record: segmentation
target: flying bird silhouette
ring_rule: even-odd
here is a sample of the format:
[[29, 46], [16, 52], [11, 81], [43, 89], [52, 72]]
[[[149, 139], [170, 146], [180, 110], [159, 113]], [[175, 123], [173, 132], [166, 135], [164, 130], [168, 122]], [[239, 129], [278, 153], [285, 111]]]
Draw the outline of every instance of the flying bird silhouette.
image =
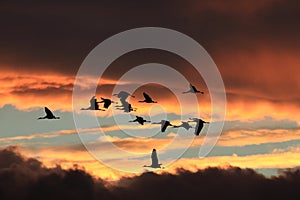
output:
[[58, 117], [54, 116], [54, 115], [51, 110], [46, 107], [44, 107], [44, 108], [46, 115], [47, 116], [37, 118], [40, 119], [60, 119], [60, 117]]
[[81, 110], [97, 110], [106, 111], [104, 109], [100, 109], [98, 104], [101, 102], [97, 102], [97, 100], [95, 96], [93, 96], [90, 100], [90, 107], [86, 108], [81, 108]]
[[159, 164], [157, 154], [156, 149], [153, 149], [152, 152], [151, 157], [151, 161], [152, 161], [151, 165], [144, 165], [143, 167], [159, 168], [163, 168], [160, 166], [163, 164]]
[[152, 121], [148, 121], [143, 118], [143, 117], [138, 116], [137, 115], [135, 120], [128, 121], [131, 122], [137, 122], [142, 125], [144, 125], [145, 122], [150, 122]]
[[101, 96], [101, 101], [98, 103], [104, 103], [103, 108], [107, 109], [112, 103], [116, 103], [110, 99], [102, 98]]
[[203, 127], [204, 123], [208, 123], [210, 122], [206, 122], [201, 119], [195, 118], [190, 118], [191, 121], [188, 122], [194, 122], [198, 123], [196, 125], [194, 134], [197, 136], [199, 136], [200, 133]]
[[144, 100], [143, 101], [139, 101], [139, 102], [152, 103], [157, 103], [157, 102], [152, 100], [152, 99], [147, 93], [143, 92]]
[[161, 122], [154, 122], [151, 124], [161, 124], [161, 132], [165, 132], [166, 128], [169, 126], [173, 126], [170, 122], [170, 121], [165, 120], [161, 120]]
[[130, 96], [134, 98], [136, 97], [134, 96], [129, 93], [125, 91], [120, 91], [119, 93], [115, 94], [113, 94], [113, 96], [117, 96], [120, 100], [125, 100]]
[[182, 121], [181, 124], [182, 125], [176, 125], [172, 127], [175, 128], [180, 128], [181, 127], [186, 129], [187, 130], [188, 130], [193, 127], [187, 122]]
[[190, 90], [186, 91], [187, 92], [182, 92], [183, 94], [188, 93], [199, 93], [204, 94], [204, 92], [197, 90], [197, 88], [190, 83], [189, 88], [190, 86]]
[[117, 107], [118, 110], [124, 110], [124, 112], [128, 113], [132, 111], [136, 111], [137, 109], [138, 108], [133, 108], [130, 103], [128, 103], [125, 99], [121, 99], [120, 101], [122, 105], [120, 106], [114, 106]]

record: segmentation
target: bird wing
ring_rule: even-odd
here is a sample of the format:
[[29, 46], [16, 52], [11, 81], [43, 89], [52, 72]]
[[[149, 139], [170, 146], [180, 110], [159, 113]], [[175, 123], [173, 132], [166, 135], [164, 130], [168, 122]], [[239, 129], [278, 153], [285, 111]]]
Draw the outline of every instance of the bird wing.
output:
[[127, 99], [130, 94], [129, 93], [125, 91], [121, 91], [120, 93], [119, 91], [118, 98], [125, 99], [123, 100]]
[[191, 86], [191, 87], [194, 92], [198, 91], [195, 86]]
[[108, 108], [111, 104], [112, 103], [111, 100], [107, 99], [104, 101], [104, 108]]
[[152, 101], [151, 97], [146, 93], [144, 91], [143, 95], [146, 101]]
[[159, 162], [158, 164], [158, 159], [156, 151], [152, 151], [151, 158], [152, 162], [152, 166], [158, 166]]
[[161, 128], [161, 132], [165, 132], [166, 128], [171, 124], [170, 121], [164, 120], [162, 120]]
[[198, 122], [195, 129], [195, 135], [199, 136], [200, 133], [203, 127], [203, 123], [199, 122]]
[[187, 131], [190, 127], [190, 126], [188, 122], [182, 122], [181, 127], [185, 128]]
[[48, 118], [52, 118], [53, 117], [54, 119], [54, 115], [51, 111], [51, 110], [46, 107], [45, 106], [45, 111]]

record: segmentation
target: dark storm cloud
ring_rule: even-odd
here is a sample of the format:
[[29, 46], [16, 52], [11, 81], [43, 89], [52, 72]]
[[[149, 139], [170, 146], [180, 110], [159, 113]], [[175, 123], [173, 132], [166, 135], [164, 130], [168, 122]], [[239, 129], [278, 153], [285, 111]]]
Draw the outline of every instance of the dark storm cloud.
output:
[[300, 182], [300, 171], [296, 169], [282, 172], [282, 176], [267, 178], [251, 169], [242, 169], [235, 167], [231, 167], [227, 169], [209, 168], [195, 172], [191, 172], [179, 169], [176, 175], [165, 173], [161, 175], [149, 172], [133, 178], [124, 178], [113, 185], [100, 179], [94, 178], [78, 166], [74, 166], [74, 169], [64, 170], [58, 166], [54, 168], [47, 168], [40, 162], [34, 158], [25, 159], [18, 153], [16, 147], [9, 147], [0, 151], [0, 197], [2, 200], [9, 199], [28, 199], [32, 200], [37, 199], [70, 199], [74, 200], [79, 199], [145, 199], [183, 199], [199, 197], [208, 199], [289, 199], [298, 195], [298, 189]]
[[[207, 48], [213, 57], [220, 51], [224, 52], [228, 48], [250, 51], [256, 48], [258, 43], [265, 45], [277, 44], [283, 46], [298, 48], [299, 41], [294, 40], [299, 34], [298, 20], [300, 16], [299, 11], [299, 1], [273, 1], [269, 0], [261, 1], [236, 1], [232, 0], [225, 3], [221, 0], [211, 1], [201, 1], [193, 0], [181, 2], [177, 1], [100, 1], [96, 2], [64, 1], [43, 1], [43, 3], [32, 1], [1, 1], [0, 6], [1, 43], [0, 52], [1, 68], [7, 67], [11, 70], [51, 71], [75, 74], [82, 61], [89, 51], [100, 42], [112, 35], [131, 28], [146, 26], [160, 26], [174, 29], [192, 36]], [[217, 64], [222, 67], [222, 61], [216, 57]]]
[[[50, 169], [43, 166], [42, 163], [37, 160], [32, 158], [28, 159], [23, 158], [18, 152], [17, 154], [15, 147], [10, 147], [0, 151], [0, 198], [3, 199], [77, 199], [93, 199], [93, 195], [98, 194], [104, 194], [106, 190], [101, 180], [97, 180], [97, 182], [87, 173], [81, 170], [76, 169], [72, 170], [62, 170], [59, 166]], [[93, 190], [96, 186], [98, 191]], [[104, 195], [102, 196], [109, 197], [109, 195]]]
[[[122, 31], [138, 27], [153, 26], [171, 28], [186, 34], [198, 41], [208, 52], [216, 63], [224, 81], [229, 102], [235, 102], [246, 101], [250, 103], [267, 102], [299, 105], [299, 97], [298, 92], [300, 88], [298, 78], [300, 62], [298, 58], [300, 51], [300, 28], [298, 24], [300, 3], [295, 0], [266, 0], [244, 1], [230, 0], [225, 2], [221, 0], [207, 1], [202, 0], [174, 1], [99, 1], [95, 2], [65, 1], [43, 1], [43, 3], [32, 1], [16, 1], [0, 1], [0, 70], [17, 73], [64, 74], [73, 78], [87, 54], [97, 45], [107, 38]], [[105, 73], [105, 77], [115, 80], [136, 65], [152, 62], [162, 63], [173, 67], [188, 78], [189, 82], [197, 82], [204, 85], [200, 75], [196, 77], [194, 71], [189, 63], [175, 55], [160, 51], [146, 50], [129, 53], [116, 60]], [[108, 93], [112, 90], [114, 85], [104, 85], [103, 89]]]

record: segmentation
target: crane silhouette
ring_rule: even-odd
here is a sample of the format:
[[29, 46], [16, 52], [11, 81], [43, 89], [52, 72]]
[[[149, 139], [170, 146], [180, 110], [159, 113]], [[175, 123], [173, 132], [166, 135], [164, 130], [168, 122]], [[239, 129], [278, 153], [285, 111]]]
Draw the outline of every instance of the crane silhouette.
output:
[[110, 99], [102, 98], [101, 96], [101, 101], [98, 103], [104, 103], [103, 108], [108, 109], [108, 108], [112, 103], [116, 103]]
[[151, 161], [152, 161], [151, 165], [144, 165], [143, 167], [159, 168], [163, 168], [160, 166], [163, 164], [159, 164], [157, 154], [156, 149], [153, 149], [152, 152], [151, 157]]
[[190, 90], [186, 91], [187, 92], [182, 92], [183, 94], [188, 93], [199, 93], [204, 94], [204, 92], [197, 90], [197, 88], [190, 83], [189, 88], [190, 86]]
[[152, 99], [147, 93], [143, 92], [144, 100], [143, 101], [139, 101], [139, 102], [152, 103], [157, 103], [157, 102], [152, 100]]
[[95, 96], [93, 96], [90, 100], [90, 107], [86, 108], [81, 108], [81, 110], [97, 110], [106, 111], [104, 109], [100, 109], [98, 104], [101, 102], [97, 102], [97, 100]]
[[187, 122], [182, 121], [181, 124], [182, 125], [176, 125], [172, 127], [175, 128], [180, 128], [181, 127], [186, 129], [187, 130], [191, 129], [189, 128], [194, 128]]
[[60, 119], [60, 117], [58, 117], [54, 116], [54, 115], [51, 110], [46, 107], [44, 107], [44, 108], [46, 115], [47, 116], [37, 118], [40, 119]]
[[125, 91], [120, 91], [119, 93], [115, 94], [113, 94], [113, 96], [117, 96], [121, 101], [122, 99], [125, 100], [130, 96], [134, 98], [136, 97], [134, 96], [129, 93]]
[[200, 133], [203, 127], [204, 123], [208, 123], [210, 122], [206, 122], [201, 119], [195, 118], [190, 118], [191, 121], [188, 122], [194, 122], [198, 123], [196, 125], [194, 134], [197, 136], [199, 136]]
[[124, 99], [120, 99], [120, 101], [122, 105], [114, 106], [117, 107], [118, 110], [124, 110], [124, 112], [128, 113], [132, 111], [136, 111], [137, 109], [138, 108], [133, 108], [130, 103], [129, 103]]
[[150, 122], [152, 121], [148, 121], [143, 118], [144, 117], [136, 116], [136, 119], [129, 121], [130, 122], [137, 122], [142, 125], [144, 125], [145, 122]]
[[161, 122], [154, 122], [151, 124], [161, 124], [161, 132], [165, 132], [166, 128], [169, 126], [173, 126], [170, 122], [170, 121], [165, 120], [161, 120]]

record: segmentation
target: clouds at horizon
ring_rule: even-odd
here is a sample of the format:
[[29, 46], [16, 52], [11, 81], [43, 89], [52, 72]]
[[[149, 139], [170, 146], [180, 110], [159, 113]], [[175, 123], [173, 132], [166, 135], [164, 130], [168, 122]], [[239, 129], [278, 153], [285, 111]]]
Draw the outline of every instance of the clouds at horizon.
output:
[[[299, 173], [299, 169], [283, 170], [279, 176], [267, 178], [251, 169], [243, 169], [236, 167], [227, 166], [226, 168], [220, 168], [212, 167], [200, 170], [191, 171], [177, 168], [175, 174], [167, 173], [158, 174], [151, 172], [132, 177], [125, 177], [116, 182], [111, 182], [96, 178], [77, 165], [67, 169], [62, 169], [59, 165], [51, 168], [45, 166], [39, 160], [32, 158], [25, 158], [11, 146], [10, 148], [0, 150], [0, 175], [1, 179], [0, 188], [0, 195], [1, 199], [54, 199], [117, 199], [131, 199], [136, 198], [159, 199], [184, 197], [189, 198], [200, 192], [202, 197], [210, 198], [262, 199], [279, 197], [286, 198], [287, 193], [292, 196], [298, 194]], [[231, 187], [223, 187], [227, 185]]]

